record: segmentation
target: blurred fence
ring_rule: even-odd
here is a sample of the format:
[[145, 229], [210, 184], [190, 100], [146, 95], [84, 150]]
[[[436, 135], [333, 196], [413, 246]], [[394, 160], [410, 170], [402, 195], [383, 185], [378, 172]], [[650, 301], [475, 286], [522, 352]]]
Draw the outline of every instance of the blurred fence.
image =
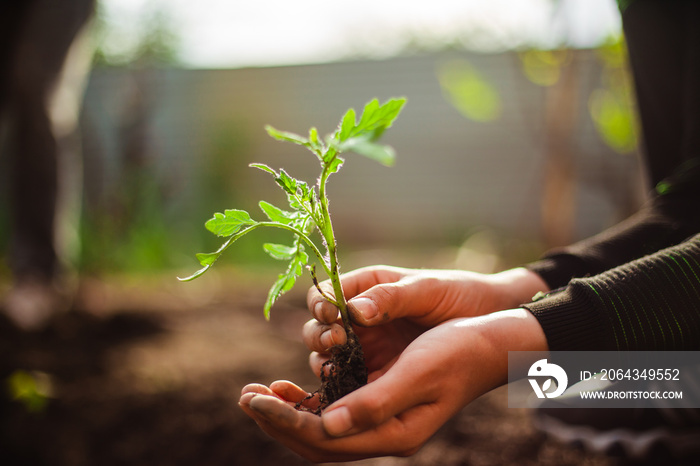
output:
[[[396, 167], [386, 168], [350, 153], [344, 169], [330, 181], [329, 189], [336, 228], [345, 244], [360, 247], [427, 241], [456, 244], [475, 226], [486, 225], [514, 236], [543, 238], [543, 188], [548, 177], [560, 176], [547, 170], [553, 148], [565, 151], [572, 169], [566, 183], [575, 186], [571, 200], [558, 204], [562, 221], [570, 224], [571, 241], [596, 232], [626, 216], [639, 203], [640, 179], [637, 157], [617, 153], [601, 141], [589, 114], [587, 99], [601, 83], [601, 64], [593, 51], [575, 51], [575, 78], [562, 110], [552, 109], [552, 87], [540, 86], [525, 78], [517, 52], [486, 55], [456, 52], [391, 59], [318, 65], [224, 70], [149, 69], [95, 69], [87, 90], [82, 118], [87, 210], [106, 212], [118, 228], [131, 229], [143, 218], [161, 217], [159, 228], [168, 233], [199, 235], [211, 213], [228, 208], [243, 208], [256, 212], [260, 198], [282, 205], [284, 196], [267, 174], [247, 167], [253, 161], [284, 168], [294, 176], [314, 181], [318, 171], [314, 157], [298, 147], [272, 140], [263, 129], [265, 124], [302, 134], [315, 125], [323, 135], [332, 132], [348, 106], [359, 110], [369, 99], [405, 96], [409, 102], [395, 125], [386, 133], [384, 141], [394, 146], [398, 155]], [[436, 74], [451, 59], [467, 62], [498, 97], [499, 114], [487, 121], [465, 118], [450, 101]], [[552, 146], [559, 134], [551, 128], [553, 120], [569, 120], [573, 130]], [[197, 246], [185, 246], [181, 252], [187, 253]]]

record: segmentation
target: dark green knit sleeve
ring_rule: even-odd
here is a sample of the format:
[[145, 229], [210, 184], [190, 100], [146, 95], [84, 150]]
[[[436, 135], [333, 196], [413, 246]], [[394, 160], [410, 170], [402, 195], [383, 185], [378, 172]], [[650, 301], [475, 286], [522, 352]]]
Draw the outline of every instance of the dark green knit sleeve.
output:
[[700, 350], [700, 234], [684, 242], [594, 276], [572, 280], [566, 288], [523, 306], [534, 314], [542, 326], [551, 351], [576, 350]]

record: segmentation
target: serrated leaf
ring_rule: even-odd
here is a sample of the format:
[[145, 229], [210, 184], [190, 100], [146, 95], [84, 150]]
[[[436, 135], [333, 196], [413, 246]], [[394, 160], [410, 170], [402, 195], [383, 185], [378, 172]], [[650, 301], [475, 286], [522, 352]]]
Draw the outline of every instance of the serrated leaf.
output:
[[371, 122], [376, 119], [375, 115], [381, 107], [380, 107], [378, 99], [373, 99], [365, 105], [361, 116], [360, 121], [357, 126], [359, 128], [368, 127]]
[[288, 212], [278, 208], [275, 206], [265, 201], [260, 201], [259, 206], [271, 221], [280, 223], [285, 224], [290, 224], [297, 216], [297, 214], [292, 212]]
[[386, 166], [393, 166], [395, 159], [395, 151], [391, 146], [378, 144], [365, 137], [358, 137], [347, 140], [342, 146], [343, 151], [350, 151], [365, 156]]
[[296, 195], [297, 185], [300, 182], [290, 176], [281, 168], [279, 175], [275, 179], [280, 186], [289, 194]]
[[295, 265], [296, 269], [295, 272], [298, 277], [303, 273], [304, 267], [308, 264], [309, 258], [308, 254], [304, 250], [300, 243], [297, 253], [297, 259]]
[[[333, 163], [337, 157], [336, 153], [330, 153], [334, 148], [339, 152], [351, 151], [363, 155], [387, 166], [392, 166], [395, 159], [395, 151], [389, 146], [376, 144], [375, 142], [387, 128], [391, 126], [405, 104], [406, 99], [401, 98], [397, 99], [391, 99], [380, 106], [378, 99], [374, 99], [365, 105], [359, 123], [355, 123], [355, 113], [350, 111], [345, 114], [331, 146], [324, 157], [324, 163]], [[335, 165], [333, 172], [339, 169], [341, 165]]]
[[257, 223], [250, 216], [247, 211], [232, 209], [228, 209], [223, 214], [218, 212], [213, 215], [215, 216], [205, 223], [205, 227], [210, 231], [218, 236], [230, 236], [237, 232], [243, 225], [253, 225]]
[[406, 101], [403, 97], [399, 99], [391, 99], [380, 106], [377, 99], [372, 100], [365, 106], [360, 121], [352, 131], [350, 136], [359, 136], [365, 134], [370, 133], [371, 139], [375, 139], [381, 135], [385, 129], [391, 127], [394, 121], [398, 116]]
[[270, 310], [279, 297], [289, 290], [291, 290], [296, 282], [297, 277], [303, 273], [303, 268], [308, 262], [308, 256], [303, 250], [300, 243], [297, 252], [292, 259], [285, 273], [279, 275], [277, 279], [269, 290], [267, 299], [264, 308], [264, 313], [266, 320], [269, 320]]
[[[289, 288], [295, 284], [296, 277], [290, 277], [285, 274], [280, 274], [277, 279], [269, 290], [266, 302], [264, 308], [264, 315], [266, 320], [270, 320], [270, 310], [279, 297], [284, 293], [283, 288]], [[287, 284], [291, 281], [291, 285]]]
[[241, 231], [236, 235], [231, 236], [220, 246], [218, 250], [212, 253], [198, 253], [196, 256], [200, 263], [204, 267], [188, 277], [178, 279], [182, 281], [190, 281], [200, 276], [208, 270], [231, 244], [233, 244], [236, 240], [255, 229], [253, 226], [252, 226]]
[[306, 182], [301, 181], [297, 180], [297, 193], [302, 201], [306, 202], [311, 200], [312, 195], [313, 191]]
[[334, 159], [337, 156], [338, 152], [337, 148], [339, 145], [338, 141], [329, 140], [329, 146], [327, 150], [323, 155], [322, 159], [324, 163], [328, 163]]
[[261, 170], [271, 174], [276, 177], [279, 175], [273, 169], [266, 165], [261, 163], [252, 163], [248, 165], [251, 167], [257, 168]]
[[318, 131], [315, 127], [311, 127], [309, 131], [309, 146], [319, 158], [322, 157], [322, 154], [325, 149], [319, 137]]
[[276, 129], [271, 126], [267, 125], [265, 128], [268, 134], [274, 138], [279, 140], [286, 141], [305, 146], [309, 146], [309, 140], [304, 137], [294, 133], [284, 131], [280, 131]]
[[330, 163], [329, 168], [330, 173], [334, 173], [338, 172], [345, 160], [338, 156]]
[[268, 255], [277, 260], [290, 260], [294, 257], [297, 252], [297, 246], [288, 246], [280, 244], [270, 243], [264, 243], [263, 248]]
[[306, 210], [305, 205], [315, 200], [315, 192], [310, 188], [306, 182], [295, 179], [289, 176], [284, 170], [280, 170], [280, 174], [278, 178], [276, 178], [277, 183], [287, 192], [288, 202], [293, 209], [301, 211]]
[[356, 115], [354, 109], [350, 108], [343, 117], [341, 121], [337, 135], [338, 142], [342, 142], [349, 138], [353, 129], [355, 128], [356, 124]]

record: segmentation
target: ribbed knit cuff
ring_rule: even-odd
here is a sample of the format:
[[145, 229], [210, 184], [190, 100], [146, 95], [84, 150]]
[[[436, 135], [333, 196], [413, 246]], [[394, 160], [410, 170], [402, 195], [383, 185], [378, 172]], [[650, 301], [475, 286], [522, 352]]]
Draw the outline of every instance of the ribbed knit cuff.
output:
[[525, 265], [525, 268], [539, 275], [549, 287], [549, 289], [555, 289], [563, 286], [566, 282], [562, 283], [558, 272], [557, 261], [550, 259], [544, 258], [537, 261]]
[[603, 350], [605, 329], [601, 317], [595, 309], [590, 300], [584, 287], [573, 281], [566, 289], [553, 293], [535, 301], [520, 306], [529, 310], [537, 318], [545, 333], [550, 351], [576, 351]]
[[525, 265], [525, 268], [539, 275], [551, 289], [561, 288], [567, 285], [572, 279], [589, 275], [591, 266], [585, 263], [582, 258], [574, 254], [569, 253], [565, 248], [561, 250], [551, 252], [539, 260]]

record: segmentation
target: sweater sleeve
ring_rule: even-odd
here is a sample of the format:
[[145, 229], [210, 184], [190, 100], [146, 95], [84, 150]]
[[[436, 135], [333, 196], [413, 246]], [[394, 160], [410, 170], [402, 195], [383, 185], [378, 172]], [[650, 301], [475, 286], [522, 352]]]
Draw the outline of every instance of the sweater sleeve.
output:
[[606, 271], [594, 276], [572, 280], [567, 287], [523, 306], [534, 314], [542, 326], [551, 351], [576, 350], [700, 350], [700, 234], [679, 244]]

